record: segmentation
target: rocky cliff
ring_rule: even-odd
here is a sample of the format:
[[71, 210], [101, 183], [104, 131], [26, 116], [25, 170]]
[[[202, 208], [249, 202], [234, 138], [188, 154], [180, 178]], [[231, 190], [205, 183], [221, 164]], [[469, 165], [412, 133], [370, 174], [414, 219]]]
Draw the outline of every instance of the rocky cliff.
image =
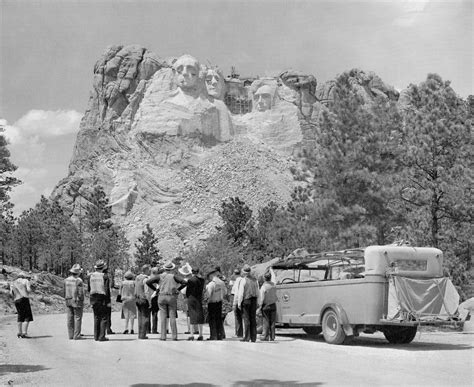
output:
[[[101, 184], [109, 195], [115, 221], [123, 226], [129, 239], [134, 242], [148, 222], [160, 239], [159, 248], [166, 257], [174, 257], [189, 246], [198, 244], [209, 236], [219, 223], [218, 210], [222, 200], [237, 195], [255, 210], [272, 201], [285, 205], [296, 183], [290, 170], [297, 165], [296, 153], [300, 146], [311, 139], [311, 132], [331, 95], [332, 82], [318, 86], [315, 77], [292, 71], [283, 72], [278, 78], [255, 79], [250, 85], [235, 79], [224, 80], [221, 72], [201, 66], [192, 56], [167, 61], [139, 46], [110, 46], [94, 66], [93, 86], [87, 109], [81, 123], [67, 177], [58, 184], [52, 195], [73, 211], [76, 217], [80, 214], [94, 185]], [[396, 92], [371, 73], [353, 70], [354, 84], [368, 100], [381, 93], [390, 98], [398, 98]], [[238, 110], [242, 114], [230, 114]]]

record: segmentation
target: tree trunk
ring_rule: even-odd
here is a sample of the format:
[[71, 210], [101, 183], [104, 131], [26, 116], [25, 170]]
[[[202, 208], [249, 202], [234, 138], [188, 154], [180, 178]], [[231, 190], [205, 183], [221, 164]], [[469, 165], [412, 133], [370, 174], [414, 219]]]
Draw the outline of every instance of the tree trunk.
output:
[[438, 233], [439, 229], [438, 218], [438, 207], [439, 209], [438, 201], [438, 197], [435, 191], [432, 195], [431, 212], [431, 233], [432, 243], [433, 247], [438, 247]]

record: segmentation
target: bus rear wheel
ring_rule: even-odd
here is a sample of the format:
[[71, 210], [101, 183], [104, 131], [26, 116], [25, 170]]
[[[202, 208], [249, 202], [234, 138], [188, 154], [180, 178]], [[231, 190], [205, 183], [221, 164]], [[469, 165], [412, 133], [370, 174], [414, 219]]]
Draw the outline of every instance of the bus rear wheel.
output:
[[333, 309], [329, 309], [323, 314], [322, 326], [322, 330], [325, 341], [330, 344], [343, 344], [346, 339], [346, 335], [340, 322], [337, 313]]
[[410, 326], [408, 327], [392, 327], [388, 328], [383, 331], [385, 338], [392, 344], [407, 344], [411, 342], [415, 338], [417, 331], [417, 326]]

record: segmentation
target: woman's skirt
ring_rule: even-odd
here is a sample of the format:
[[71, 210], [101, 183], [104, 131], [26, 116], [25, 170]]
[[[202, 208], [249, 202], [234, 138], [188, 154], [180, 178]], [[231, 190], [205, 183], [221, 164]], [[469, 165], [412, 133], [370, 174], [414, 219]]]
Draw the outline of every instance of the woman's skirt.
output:
[[188, 315], [190, 319], [190, 324], [204, 324], [204, 314], [202, 305], [202, 301], [193, 296], [189, 296], [187, 299], [188, 309]]
[[136, 318], [137, 314], [137, 308], [136, 306], [135, 299], [131, 299], [127, 300], [124, 300], [122, 304], [122, 319], [131, 318]]
[[14, 302], [18, 313], [17, 320], [19, 322], [29, 322], [33, 321], [33, 317], [30, 304], [29, 298], [24, 297]]

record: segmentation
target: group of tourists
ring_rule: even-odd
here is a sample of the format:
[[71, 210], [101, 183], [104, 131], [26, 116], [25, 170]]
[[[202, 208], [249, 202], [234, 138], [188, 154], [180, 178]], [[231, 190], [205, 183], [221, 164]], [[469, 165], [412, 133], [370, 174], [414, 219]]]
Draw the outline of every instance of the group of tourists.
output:
[[[142, 266], [139, 274], [135, 276], [131, 271], [125, 272], [124, 279], [120, 285], [116, 301], [122, 304], [121, 316], [125, 321], [123, 334], [134, 334], [134, 320], [138, 320], [138, 339], [148, 339], [148, 334], [160, 334], [160, 340], [167, 340], [170, 329], [172, 340], [178, 340], [177, 324], [178, 298], [182, 294], [181, 308], [186, 312], [188, 329], [184, 334], [189, 334], [187, 340], [204, 341], [203, 328], [207, 317], [210, 333], [207, 340], [225, 340], [224, 321], [227, 313], [223, 308], [223, 304], [231, 304], [234, 313], [235, 327], [235, 336], [242, 341], [253, 342], [257, 341], [257, 313], [262, 316], [263, 324], [261, 340], [268, 341], [275, 341], [276, 290], [269, 271], [263, 275], [264, 282], [260, 284], [252, 273], [249, 265], [244, 265], [242, 269], [235, 269], [232, 277], [228, 284], [219, 267], [213, 267], [205, 273], [187, 263], [177, 270], [173, 262], [169, 261], [160, 267]], [[87, 288], [94, 317], [94, 340], [99, 342], [108, 341], [107, 334], [114, 334], [111, 328], [111, 280], [107, 272], [107, 265], [102, 259], [95, 263], [93, 272], [83, 281], [83, 270], [78, 263], [69, 270], [70, 274], [64, 281], [64, 293], [67, 312], [68, 337], [71, 341], [85, 339], [81, 333], [84, 302]], [[30, 285], [27, 275], [23, 273], [12, 283], [11, 290], [18, 313], [18, 337], [27, 338], [28, 325], [33, 318], [29, 301]]]

